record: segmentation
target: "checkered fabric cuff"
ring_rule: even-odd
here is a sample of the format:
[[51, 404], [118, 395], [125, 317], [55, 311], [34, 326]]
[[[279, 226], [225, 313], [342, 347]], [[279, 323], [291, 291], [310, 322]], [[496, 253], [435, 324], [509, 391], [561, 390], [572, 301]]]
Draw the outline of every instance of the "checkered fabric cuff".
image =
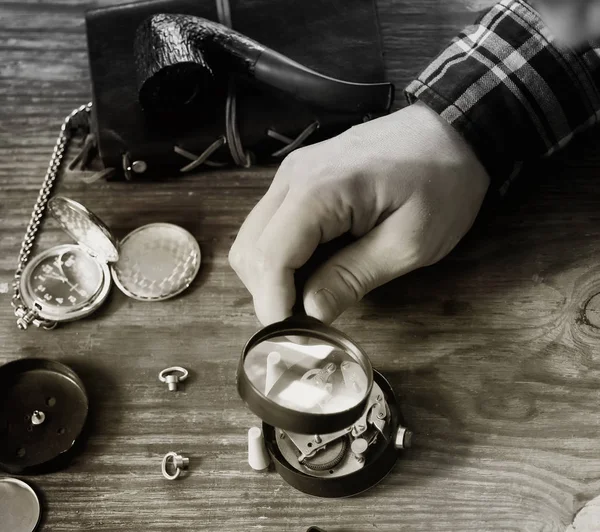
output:
[[535, 10], [522, 0], [502, 0], [481, 16], [475, 24], [463, 30], [405, 91], [409, 103], [420, 100], [432, 108], [460, 132], [472, 146], [492, 179], [492, 184], [503, 196], [524, 163], [551, 155], [568, 144], [577, 133], [596, 123], [600, 115], [600, 43], [590, 44], [577, 50], [559, 47]]

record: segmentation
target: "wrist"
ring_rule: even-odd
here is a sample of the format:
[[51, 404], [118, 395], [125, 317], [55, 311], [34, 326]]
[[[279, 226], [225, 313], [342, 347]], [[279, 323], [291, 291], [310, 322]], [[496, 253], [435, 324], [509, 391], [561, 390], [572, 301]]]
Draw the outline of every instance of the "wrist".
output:
[[462, 169], [487, 188], [490, 184], [490, 178], [485, 168], [472, 147], [466, 139], [451, 125], [434, 110], [421, 101], [417, 101], [405, 109], [409, 112], [408, 122], [414, 126], [413, 134], [417, 135], [426, 153], [435, 154], [436, 160]]

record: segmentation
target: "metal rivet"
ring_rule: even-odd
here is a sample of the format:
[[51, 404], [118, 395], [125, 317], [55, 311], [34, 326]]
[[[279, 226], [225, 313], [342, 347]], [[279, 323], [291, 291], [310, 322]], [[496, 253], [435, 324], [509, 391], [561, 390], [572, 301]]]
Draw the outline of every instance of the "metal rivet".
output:
[[135, 160], [131, 165], [131, 167], [132, 171], [138, 174], [144, 173], [147, 169], [147, 164], [145, 161], [141, 160]]
[[412, 443], [412, 439], [413, 433], [405, 427], [399, 427], [396, 434], [395, 441], [395, 448], [399, 450], [402, 449], [407, 449], [411, 447]]

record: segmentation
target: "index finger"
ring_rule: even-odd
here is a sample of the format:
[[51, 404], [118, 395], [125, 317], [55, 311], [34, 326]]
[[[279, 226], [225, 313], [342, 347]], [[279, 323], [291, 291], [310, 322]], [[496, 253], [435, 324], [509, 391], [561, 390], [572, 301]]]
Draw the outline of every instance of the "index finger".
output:
[[346, 218], [334, 212], [332, 201], [327, 201], [329, 194], [322, 193], [306, 193], [299, 197], [293, 193], [289, 193], [265, 227], [256, 244], [257, 264], [257, 285], [262, 288], [255, 295], [254, 302], [257, 315], [262, 323], [270, 323], [284, 319], [291, 315], [296, 299], [296, 293], [294, 281], [294, 273], [309, 260], [320, 243], [330, 240], [346, 232], [349, 228]]

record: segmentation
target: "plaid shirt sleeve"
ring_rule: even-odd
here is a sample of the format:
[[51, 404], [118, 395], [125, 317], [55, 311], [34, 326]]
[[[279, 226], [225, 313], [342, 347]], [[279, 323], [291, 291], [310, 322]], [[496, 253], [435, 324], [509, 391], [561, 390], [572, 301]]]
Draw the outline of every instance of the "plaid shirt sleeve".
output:
[[535, 10], [523, 0], [503, 0], [487, 11], [474, 25], [464, 29], [405, 91], [410, 104], [419, 99], [432, 108], [460, 132], [470, 144], [491, 177], [492, 185], [503, 196], [525, 162], [551, 155], [568, 144], [577, 133], [595, 124], [600, 117], [600, 43], [587, 45], [577, 50], [559, 47]]

